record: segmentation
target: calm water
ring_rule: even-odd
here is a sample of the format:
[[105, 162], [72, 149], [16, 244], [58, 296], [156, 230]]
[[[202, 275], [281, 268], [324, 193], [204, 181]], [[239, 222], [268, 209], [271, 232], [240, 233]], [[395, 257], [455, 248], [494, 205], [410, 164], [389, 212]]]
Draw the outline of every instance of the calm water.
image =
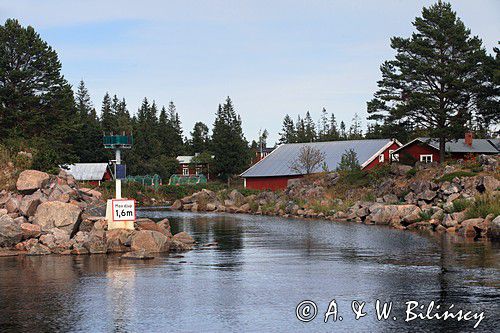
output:
[[[453, 303], [456, 309], [483, 311], [485, 317], [476, 331], [500, 332], [500, 247], [489, 243], [465, 243], [447, 238], [437, 238], [372, 226], [314, 221], [287, 220], [279, 218], [141, 211], [141, 215], [155, 218], [168, 217], [175, 231], [184, 230], [193, 235], [200, 244], [218, 242], [218, 248], [195, 250], [179, 256], [165, 255], [146, 262], [121, 260], [116, 256], [60, 256], [0, 258], [0, 332], [217, 332], [243, 331], [270, 332], [307, 332], [472, 331], [475, 320], [467, 322], [415, 320], [405, 324], [404, 302], [411, 300], [424, 302], [437, 301], [446, 309]], [[295, 316], [296, 305], [305, 299], [317, 303], [318, 315], [312, 322], [301, 323]], [[373, 304], [376, 299], [395, 302], [389, 320], [377, 321]], [[329, 303], [335, 298], [342, 321], [324, 323], [323, 318]], [[351, 308], [351, 300], [365, 301], [366, 316], [356, 321]]]

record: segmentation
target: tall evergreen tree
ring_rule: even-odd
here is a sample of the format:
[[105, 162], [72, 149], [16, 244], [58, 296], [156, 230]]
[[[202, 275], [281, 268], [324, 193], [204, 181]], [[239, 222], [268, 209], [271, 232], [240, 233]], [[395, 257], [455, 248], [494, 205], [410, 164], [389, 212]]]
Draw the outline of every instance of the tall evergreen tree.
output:
[[330, 136], [330, 123], [328, 118], [328, 114], [326, 108], [323, 107], [320, 118], [318, 129], [318, 137], [319, 141], [328, 141]]
[[212, 143], [213, 152], [215, 156], [214, 161], [214, 169], [221, 179], [228, 179], [232, 176], [241, 172], [248, 166], [250, 159], [250, 152], [248, 148], [248, 144], [243, 135], [241, 124], [241, 117], [235, 111], [231, 100], [228, 96], [223, 106], [219, 106], [213, 128]]
[[478, 87], [483, 86], [485, 79], [481, 74], [484, 62], [488, 60], [481, 41], [477, 36], [471, 37], [470, 31], [457, 16], [449, 3], [439, 2], [427, 8], [423, 8], [421, 17], [417, 17], [413, 24], [416, 30], [410, 38], [392, 37], [391, 46], [396, 52], [395, 60], [385, 61], [381, 67], [382, 79], [378, 83], [379, 89], [375, 94], [373, 100], [368, 103], [368, 112], [372, 114], [371, 119], [384, 119], [391, 122], [409, 121], [424, 127], [430, 136], [439, 138], [440, 161], [444, 161], [445, 143], [448, 139], [462, 137], [467, 125], [476, 118]]
[[202, 122], [196, 122], [191, 133], [190, 148], [192, 154], [206, 152], [210, 150], [210, 142], [209, 129], [207, 125]]
[[74, 102], [73, 93], [70, 86], [61, 74], [61, 64], [55, 51], [44, 41], [40, 37], [31, 26], [22, 27], [16, 19], [8, 19], [0, 29], [0, 141], [7, 140], [24, 141], [28, 147], [35, 147], [37, 151], [35, 158], [35, 166], [46, 169], [65, 163], [69, 163], [77, 159], [74, 148], [75, 134], [79, 127]]
[[81, 80], [75, 95], [76, 110], [78, 115], [81, 126], [78, 132], [76, 142], [76, 151], [81, 162], [103, 162], [107, 161], [106, 151], [104, 150], [102, 140], [102, 132], [100, 126], [100, 122], [94, 107], [93, 107], [90, 96], [83, 80]]
[[307, 111], [306, 114], [304, 121], [305, 125], [305, 142], [312, 142], [316, 141], [316, 131], [315, 124], [311, 116], [309, 111]]
[[334, 141], [339, 139], [340, 138], [339, 131], [335, 116], [333, 112], [332, 111], [330, 118], [329, 132], [328, 136], [328, 140]]
[[355, 113], [354, 117], [353, 117], [351, 125], [349, 129], [348, 138], [350, 140], [362, 139], [363, 138], [361, 121], [357, 113]]
[[281, 144], [289, 143], [293, 143], [296, 142], [297, 136], [297, 135], [294, 123], [291, 117], [287, 114], [286, 114], [283, 120], [282, 131], [278, 134], [280, 135], [279, 142]]
[[101, 110], [101, 120], [102, 130], [107, 134], [111, 133], [112, 132], [116, 132], [116, 119], [113, 108], [112, 107], [112, 101], [110, 96], [108, 92], [107, 91], [105, 95], [103, 98]]
[[341, 121], [340, 125], [339, 138], [341, 140], [346, 140], [347, 138], [346, 126], [344, 122], [345, 121]]

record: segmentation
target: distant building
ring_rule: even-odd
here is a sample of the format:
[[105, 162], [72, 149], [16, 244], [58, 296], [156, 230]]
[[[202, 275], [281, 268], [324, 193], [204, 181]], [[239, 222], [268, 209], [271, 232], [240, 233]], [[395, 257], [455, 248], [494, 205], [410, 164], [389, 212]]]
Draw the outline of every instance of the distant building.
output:
[[264, 148], [259, 148], [255, 149], [253, 158], [251, 163], [252, 165], [258, 162], [270, 154], [275, 148], [276, 147], [262, 147]]
[[82, 182], [87, 182], [94, 185], [100, 185], [104, 181], [108, 181], [113, 179], [113, 175], [109, 166], [108, 163], [76, 163], [74, 164], [65, 166], [64, 170], [75, 178], [75, 180]]
[[[469, 156], [475, 156], [481, 154], [487, 154], [491, 155], [498, 154], [500, 152], [498, 147], [499, 141], [498, 139], [474, 139], [472, 133], [466, 133], [465, 139], [451, 140], [445, 143], [446, 159], [463, 159]], [[407, 163], [422, 162], [427, 163], [440, 161], [439, 152], [439, 139], [422, 137], [414, 139], [395, 151], [393, 153], [399, 155], [400, 161]]]
[[[264, 190], [264, 189], [275, 190], [280, 190], [286, 188], [290, 179], [301, 178], [305, 174], [301, 174], [291, 169], [292, 163], [298, 159], [302, 147], [307, 146], [313, 147], [321, 151], [325, 156], [325, 163], [328, 170], [335, 170], [340, 162], [342, 156], [346, 151], [351, 149], [356, 152], [357, 156], [362, 168], [366, 170], [383, 163], [388, 162], [393, 151], [402, 146], [397, 140], [389, 139], [376, 139], [372, 140], [357, 140], [286, 144], [279, 146], [267, 156], [241, 174], [244, 179], [245, 188]], [[323, 167], [319, 165], [314, 172], [321, 172]]]
[[210, 163], [207, 162], [203, 163], [193, 161], [194, 158], [199, 155], [195, 155], [193, 156], [177, 156], [177, 161], [178, 159], [179, 165], [178, 174], [185, 176], [197, 175], [202, 174], [209, 180], [210, 178]]

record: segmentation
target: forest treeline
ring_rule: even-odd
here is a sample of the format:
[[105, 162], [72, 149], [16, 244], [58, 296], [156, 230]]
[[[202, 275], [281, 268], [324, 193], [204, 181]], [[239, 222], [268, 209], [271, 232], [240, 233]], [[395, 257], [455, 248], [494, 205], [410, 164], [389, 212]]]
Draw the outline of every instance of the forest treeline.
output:
[[[144, 98], [140, 107], [135, 113], [129, 110], [124, 97], [106, 93], [98, 110], [91, 102], [91, 97], [83, 81], [74, 89], [61, 74], [61, 63], [55, 50], [30, 26], [23, 27], [16, 19], [8, 19], [0, 28], [0, 144], [13, 152], [26, 151], [33, 154], [33, 168], [51, 170], [59, 165], [77, 162], [104, 162], [112, 159], [112, 152], [104, 150], [102, 143], [103, 133], [131, 133], [135, 140], [133, 148], [124, 155], [129, 174], [138, 175], [158, 173], [165, 179], [177, 170], [176, 156], [200, 153], [206, 158], [214, 156], [212, 172], [223, 179], [241, 172], [249, 165], [252, 158], [252, 150], [266, 145], [269, 132], [265, 130], [249, 144], [242, 130], [242, 121], [229, 97], [214, 108], [215, 118], [212, 124], [197, 122], [191, 130], [183, 129], [181, 117], [173, 101], [165, 106], [157, 104], [154, 99]], [[440, 2], [423, 9], [413, 23], [415, 31], [409, 38], [393, 37], [390, 42], [396, 57], [381, 64], [381, 80], [377, 82], [378, 89], [366, 106], [370, 122], [364, 130], [361, 118], [356, 114], [350, 124], [337, 120], [335, 115], [323, 108], [319, 119], [313, 120], [309, 111], [294, 119], [289, 114], [284, 117], [278, 143], [306, 142], [371, 138], [397, 138], [403, 143], [417, 136], [439, 137], [443, 155], [445, 140], [463, 137], [465, 131], [473, 130], [477, 138], [498, 135], [498, 125], [500, 121], [500, 51], [494, 47], [494, 55], [487, 54], [478, 36], [473, 36], [448, 3]]]

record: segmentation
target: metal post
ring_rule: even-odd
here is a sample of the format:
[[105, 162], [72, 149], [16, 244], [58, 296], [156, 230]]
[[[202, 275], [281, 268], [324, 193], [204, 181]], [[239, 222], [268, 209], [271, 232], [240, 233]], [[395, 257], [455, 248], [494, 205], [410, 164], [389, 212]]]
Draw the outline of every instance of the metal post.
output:
[[116, 166], [121, 164], [121, 151], [118, 149], [116, 149], [115, 152], [115, 185], [116, 199], [121, 199], [121, 179], [118, 179], [117, 176], [117, 168]]

